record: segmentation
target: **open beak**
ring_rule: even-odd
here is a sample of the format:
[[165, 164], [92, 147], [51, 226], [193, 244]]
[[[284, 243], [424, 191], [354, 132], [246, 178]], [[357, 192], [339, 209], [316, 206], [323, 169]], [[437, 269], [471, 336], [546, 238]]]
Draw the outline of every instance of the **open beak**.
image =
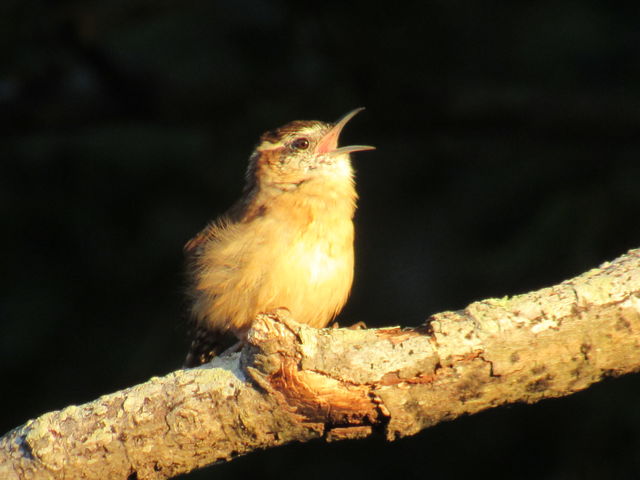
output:
[[357, 114], [365, 108], [361, 107], [351, 111], [338, 120], [331, 129], [318, 143], [316, 149], [316, 153], [323, 154], [337, 154], [350, 153], [359, 151], [374, 150], [374, 146], [358, 145], [346, 146], [337, 148], [340, 133], [346, 124]]

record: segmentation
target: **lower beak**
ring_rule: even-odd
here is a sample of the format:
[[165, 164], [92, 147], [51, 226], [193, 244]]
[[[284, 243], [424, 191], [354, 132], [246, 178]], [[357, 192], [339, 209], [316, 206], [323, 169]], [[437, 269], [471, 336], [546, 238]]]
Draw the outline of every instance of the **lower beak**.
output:
[[339, 154], [350, 153], [360, 151], [373, 150], [376, 148], [372, 146], [359, 145], [347, 146], [338, 148], [337, 146], [340, 133], [346, 124], [357, 114], [365, 108], [361, 107], [351, 111], [338, 120], [331, 129], [318, 143], [316, 149], [316, 153], [325, 154]]

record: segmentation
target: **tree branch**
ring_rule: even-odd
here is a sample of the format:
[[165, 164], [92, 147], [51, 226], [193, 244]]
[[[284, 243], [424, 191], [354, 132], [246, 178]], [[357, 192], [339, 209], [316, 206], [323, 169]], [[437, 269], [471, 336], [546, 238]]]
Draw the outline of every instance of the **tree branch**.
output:
[[328, 441], [367, 436], [379, 430], [390, 440], [415, 433], [437, 423], [506, 403], [527, 402], [567, 395], [583, 389], [606, 376], [616, 376], [640, 370], [640, 250], [633, 250], [618, 259], [558, 285], [516, 297], [475, 302], [459, 312], [444, 312], [430, 317], [424, 326], [410, 329], [392, 328], [364, 330], [333, 329], [317, 330], [294, 322], [282, 312], [258, 317], [243, 352], [215, 359], [212, 363], [195, 369], [177, 371], [81, 405], [50, 412], [11, 431], [0, 439], [0, 479], [124, 478], [163, 479], [258, 449], [321, 437]]

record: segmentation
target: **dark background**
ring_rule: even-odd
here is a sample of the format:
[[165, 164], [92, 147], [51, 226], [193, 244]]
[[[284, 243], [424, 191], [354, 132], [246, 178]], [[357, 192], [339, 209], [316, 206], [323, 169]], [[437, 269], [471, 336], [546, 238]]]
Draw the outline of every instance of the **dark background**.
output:
[[[343, 141], [375, 144], [378, 150], [355, 155], [360, 201], [357, 219], [357, 270], [352, 299], [340, 319], [344, 325], [363, 319], [371, 326], [420, 324], [431, 312], [459, 308], [484, 297], [518, 294], [562, 281], [640, 245], [640, 26], [637, 4], [606, 1], [469, 2], [460, 1], [349, 3], [241, 1], [49, 1], [4, 0], [0, 9], [0, 247], [2, 251], [0, 289], [1, 433], [49, 410], [83, 402], [180, 367], [187, 346], [182, 319], [182, 245], [208, 221], [226, 209], [239, 194], [247, 157], [262, 132], [295, 119], [333, 120], [359, 105], [368, 107], [347, 128]], [[324, 445], [318, 442], [253, 454], [188, 476], [192, 478], [334, 478], [413, 478], [640, 479], [640, 377], [605, 381], [584, 393], [531, 406], [509, 406], [451, 422], [389, 445], [380, 439]]]

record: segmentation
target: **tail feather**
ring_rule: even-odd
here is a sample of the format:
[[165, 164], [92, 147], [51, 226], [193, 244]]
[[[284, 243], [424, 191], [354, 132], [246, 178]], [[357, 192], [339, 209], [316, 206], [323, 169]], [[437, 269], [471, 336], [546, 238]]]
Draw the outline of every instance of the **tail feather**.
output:
[[191, 334], [192, 341], [183, 366], [189, 368], [198, 366], [208, 362], [235, 344], [238, 340], [231, 333], [208, 329], [200, 326], [195, 326]]

